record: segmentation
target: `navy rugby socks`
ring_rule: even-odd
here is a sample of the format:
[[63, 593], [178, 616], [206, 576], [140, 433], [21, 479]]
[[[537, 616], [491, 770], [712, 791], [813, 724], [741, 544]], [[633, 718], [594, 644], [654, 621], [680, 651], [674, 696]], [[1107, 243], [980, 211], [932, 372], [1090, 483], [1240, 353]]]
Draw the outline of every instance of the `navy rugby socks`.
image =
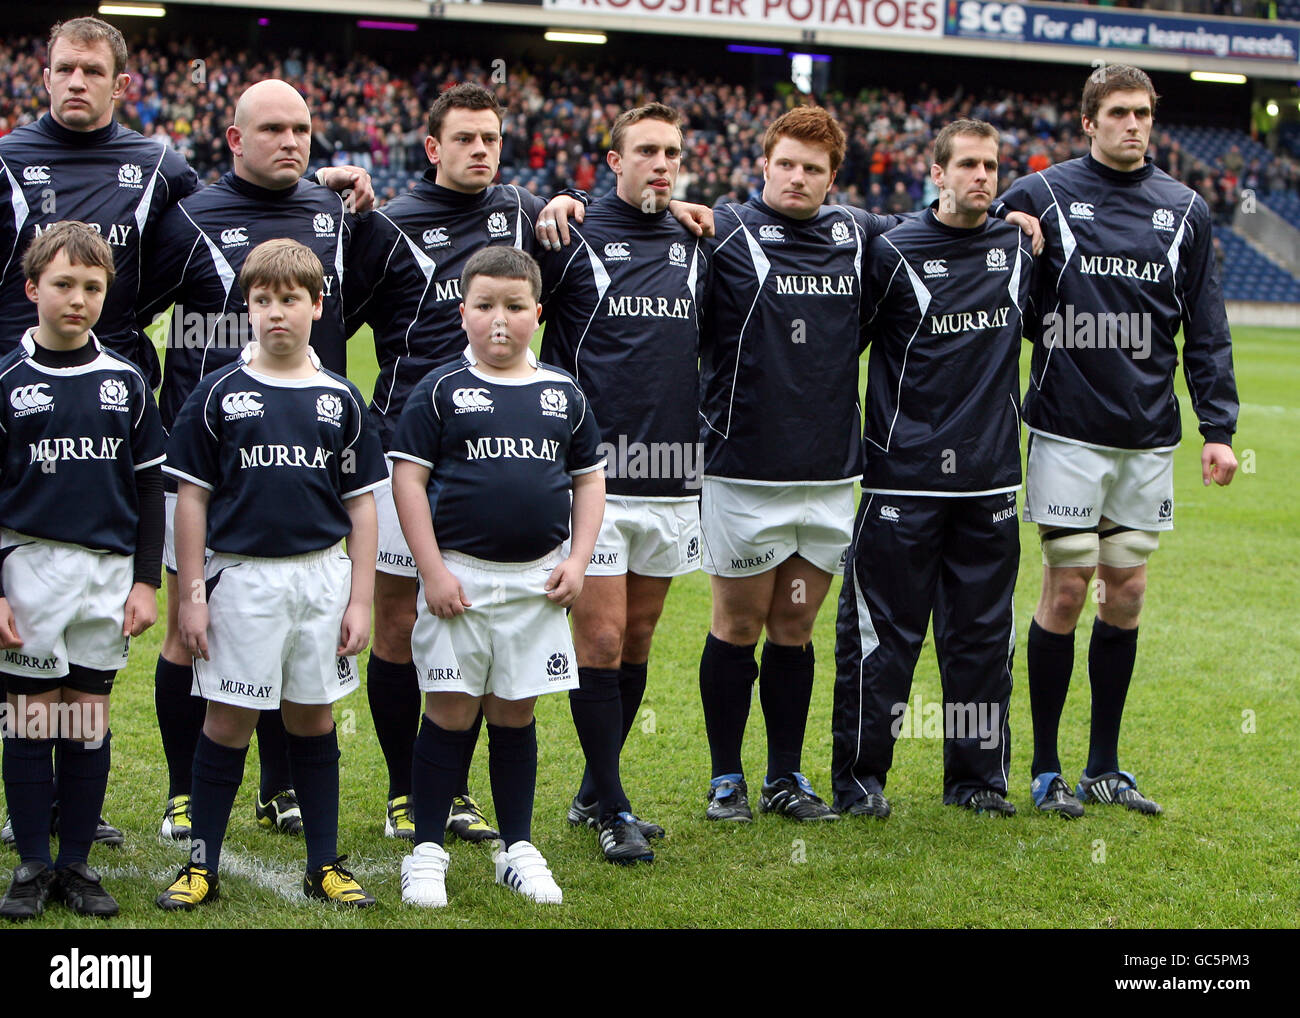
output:
[[444, 730], [426, 715], [421, 715], [420, 727], [413, 746], [414, 765], [410, 780], [416, 843], [431, 842], [444, 845], [445, 830], [453, 796], [457, 794], [466, 757], [472, 752], [478, 729], [476, 725], [465, 731]]
[[757, 644], [741, 646], [725, 642], [709, 633], [701, 658], [699, 675], [701, 698], [711, 755], [713, 776], [743, 773], [741, 750], [752, 698], [752, 688], [758, 677], [758, 666], [754, 656]]
[[320, 736], [299, 736], [286, 732], [286, 737], [293, 782], [298, 798], [307, 850], [307, 870], [312, 871], [338, 859], [339, 761], [340, 757], [336, 728]]
[[290, 765], [287, 738], [280, 710], [263, 710], [256, 727], [260, 765], [259, 795], [261, 803], [267, 803], [275, 795], [293, 787], [293, 779]]
[[[625, 661], [620, 664], [618, 675], [622, 722], [620, 749], [625, 744], [632, 727], [636, 722], [647, 684], [648, 662], [630, 663]], [[599, 799], [588, 765], [584, 770], [582, 781], [577, 796], [579, 803], [588, 804]]]
[[382, 659], [372, 650], [368, 662], [366, 684], [367, 696], [378, 741], [388, 768], [388, 799], [411, 794], [413, 751], [422, 714], [421, 697], [414, 663], [399, 664]]
[[623, 739], [619, 671], [614, 669], [579, 668], [580, 688], [569, 691], [571, 713], [584, 754], [596, 798], [601, 805], [600, 816], [602, 820], [630, 809], [619, 775], [619, 758]]
[[39, 862], [52, 867], [50, 851], [50, 816], [54, 795], [53, 740], [6, 737], [3, 741], [3, 778], [7, 807], [16, 841], [16, 848], [22, 863]]
[[531, 821], [535, 791], [537, 763], [536, 721], [531, 721], [525, 728], [511, 728], [488, 724], [490, 782], [502, 840], [507, 849], [519, 841], [531, 841]]
[[206, 712], [206, 702], [200, 697], [192, 695], [193, 671], [191, 666], [176, 664], [159, 655], [155, 671], [155, 706], [164, 753], [168, 770], [168, 798], [189, 793], [193, 766], [193, 757]]
[[222, 746], [200, 732], [193, 763], [191, 802], [191, 863], [216, 873], [219, 866], [221, 849], [233, 804], [242, 780], [248, 747], [234, 748]]
[[1086, 771], [1089, 777], [1119, 771], [1118, 743], [1123, 710], [1135, 663], [1138, 628], [1124, 629], [1103, 622], [1100, 617], [1095, 619], [1089, 648], [1089, 670], [1092, 703], [1089, 756]]
[[767, 778], [772, 781], [801, 771], [801, 756], [814, 679], [814, 655], [812, 642], [798, 646], [776, 645], [769, 640], [763, 644], [759, 682], [760, 703], [763, 711], [768, 745]]
[[96, 744], [61, 738], [58, 767], [60, 848], [54, 868], [61, 869], [73, 863], [87, 861], [102, 810], [111, 762], [111, 730]]
[[1074, 631], [1064, 634], [1051, 633], [1033, 620], [1029, 626], [1027, 661], [1034, 748], [1031, 776], [1062, 771], [1058, 752], [1058, 737], [1059, 725], [1070, 683], [1074, 654]]

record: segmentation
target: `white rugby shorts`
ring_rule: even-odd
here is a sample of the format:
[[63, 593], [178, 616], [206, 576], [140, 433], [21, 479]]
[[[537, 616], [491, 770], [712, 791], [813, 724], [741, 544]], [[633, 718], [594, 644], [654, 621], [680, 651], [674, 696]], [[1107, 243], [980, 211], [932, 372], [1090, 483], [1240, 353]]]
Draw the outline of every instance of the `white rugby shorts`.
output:
[[700, 515], [698, 499], [650, 499], [607, 495], [602, 523], [586, 576], [614, 576], [632, 573], [649, 577], [675, 577], [698, 569], [701, 561]]
[[1087, 529], [1098, 525], [1102, 516], [1120, 526], [1147, 531], [1173, 530], [1173, 450], [1125, 450], [1091, 447], [1034, 433], [1029, 440], [1024, 521], [1054, 527]]
[[12, 549], [3, 560], [3, 586], [14, 615], [17, 632], [23, 641], [22, 647], [0, 651], [0, 672], [56, 680], [67, 677], [70, 663], [93, 670], [118, 671], [128, 663], [129, 638], [123, 636], [125, 603], [134, 583], [134, 557], [91, 550], [78, 545], [44, 540], [6, 530], [0, 531], [0, 549]]
[[377, 571], [393, 575], [414, 578], [418, 571], [412, 554], [401, 529], [393, 495], [392, 477], [393, 469], [392, 461], [386, 459], [390, 482], [374, 490], [378, 527], [378, 539], [376, 563]]
[[205, 566], [209, 603], [208, 660], [194, 659], [193, 693], [209, 700], [257, 710], [277, 710], [282, 700], [304, 704], [331, 704], [351, 692], [360, 685], [355, 657], [336, 657], [343, 616], [350, 599], [352, 567], [341, 542], [329, 548], [303, 555], [278, 558], [240, 557], [214, 553]]
[[441, 552], [446, 566], [459, 581], [471, 606], [450, 620], [436, 617], [428, 608], [421, 578], [417, 617], [412, 636], [412, 654], [422, 692], [459, 692], [481, 697], [489, 693], [510, 701], [579, 687], [576, 659], [565, 609], [545, 596], [545, 584], [552, 570], [562, 561], [562, 550], [558, 548], [540, 560], [524, 563], [491, 562], [452, 551]]
[[705, 476], [701, 492], [701, 515], [704, 572], [721, 577], [742, 577], [763, 574], [796, 553], [822, 571], [833, 574], [841, 571], [852, 536], [855, 480], [848, 480], [824, 484], [755, 484]]

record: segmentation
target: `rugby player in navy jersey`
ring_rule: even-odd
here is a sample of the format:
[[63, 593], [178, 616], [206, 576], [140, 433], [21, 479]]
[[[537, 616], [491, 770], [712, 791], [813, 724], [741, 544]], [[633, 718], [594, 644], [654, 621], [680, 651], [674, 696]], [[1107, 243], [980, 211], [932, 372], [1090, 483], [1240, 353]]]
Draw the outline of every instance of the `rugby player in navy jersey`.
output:
[[883, 793], [921, 647], [932, 612], [944, 708], [944, 801], [995, 815], [1012, 815], [1015, 808], [1005, 800], [1010, 749], [1008, 718], [1014, 643], [1013, 596], [1020, 553], [1014, 494], [1020, 485], [1018, 362], [1031, 279], [1031, 254], [1016, 227], [987, 217], [997, 184], [998, 132], [982, 121], [957, 120], [938, 131], [931, 176], [942, 197], [928, 210], [867, 244], [864, 289], [868, 309], [869, 365], [864, 407], [864, 470], [861, 499], [838, 609], [832, 775], [835, 808], [842, 814], [887, 817], [891, 809]]
[[592, 402], [608, 459], [605, 513], [584, 588], [571, 613], [581, 688], [570, 692], [571, 709], [587, 761], [582, 783], [568, 810], [568, 822], [596, 826], [604, 856], [615, 863], [653, 860], [647, 837], [663, 837], [662, 827], [634, 816], [620, 779], [619, 756], [646, 689], [649, 648], [672, 578], [698, 568], [700, 556], [698, 493], [698, 382], [699, 329], [708, 277], [707, 246], [666, 211], [683, 152], [679, 113], [656, 102], [622, 113], [613, 124], [608, 162], [618, 181], [615, 190], [589, 206], [581, 223], [570, 226], [576, 241], [570, 249], [542, 254], [545, 320], [542, 360], [571, 372]]
[[[134, 364], [102, 347], [91, 332], [114, 279], [114, 256], [107, 242], [85, 223], [55, 223], [29, 246], [23, 260], [27, 296], [36, 304], [39, 320], [0, 361], [0, 619], [0, 672], [5, 676], [8, 708], [18, 727], [3, 738], [3, 778], [20, 864], [0, 908], [0, 917], [23, 920], [40, 914], [52, 893], [81, 915], [116, 916], [119, 907], [86, 861], [100, 816], [112, 757], [108, 702], [116, 672], [127, 664], [129, 641], [154, 623], [161, 550], [163, 433], [150, 389]], [[57, 782], [60, 799], [59, 855], [51, 860], [49, 821]], [[96, 512], [85, 512], [86, 493], [95, 493]]]
[[[143, 323], [172, 305], [160, 405], [164, 426], [170, 429], [180, 408], [202, 376], [231, 364], [251, 339], [246, 299], [236, 280], [247, 256], [262, 240], [292, 238], [311, 248], [325, 267], [322, 315], [311, 327], [311, 344], [325, 369], [346, 375], [346, 340], [341, 292], [351, 219], [342, 196], [306, 177], [311, 117], [302, 96], [288, 83], [272, 79], [253, 84], [240, 95], [227, 136], [234, 166], [219, 181], [182, 200], [164, 216], [150, 249], [137, 313]], [[173, 525], [176, 482], [168, 478], [166, 566], [167, 626], [155, 673], [155, 702], [168, 772], [168, 800], [161, 826], [162, 837], [180, 839], [189, 837], [190, 774], [205, 710], [202, 699], [192, 695], [192, 661], [178, 637]], [[254, 813], [262, 827], [287, 833], [301, 833], [301, 816], [292, 786], [284, 729], [278, 710], [267, 710], [258, 721], [260, 779]]]
[[[853, 519], [853, 482], [862, 475], [857, 383], [864, 250], [869, 240], [900, 222], [855, 208], [822, 205], [846, 150], [843, 131], [824, 109], [800, 106], [777, 119], [764, 134], [764, 190], [745, 203], [716, 208], [711, 290], [701, 349], [704, 479], [701, 495], [704, 570], [712, 576], [713, 616], [700, 664], [700, 687], [713, 768], [706, 815], [713, 820], [752, 820], [740, 751], [756, 678], [767, 730], [768, 752], [760, 808], [799, 820], [837, 819], [838, 815], [818, 797], [799, 768], [814, 675], [812, 629], [834, 572], [843, 565]], [[766, 630], [761, 670], [755, 662], [757, 639]], [[1029, 233], [1037, 227], [1027, 215], [1016, 223]]]
[[[129, 84], [126, 43], [118, 29], [94, 17], [84, 17], [57, 23], [51, 29], [43, 82], [50, 96], [50, 111], [34, 123], [19, 128], [0, 139], [0, 203], [12, 213], [0, 218], [0, 350], [9, 350], [37, 320], [35, 308], [25, 295], [22, 255], [35, 235], [61, 220], [82, 220], [103, 235], [115, 255], [115, 285], [107, 296], [95, 330], [99, 342], [137, 364], [151, 384], [156, 386], [158, 362], [152, 345], [135, 326], [133, 308], [139, 284], [140, 258], [164, 209], [199, 186], [198, 178], [179, 153], [114, 122], [114, 108]], [[122, 832], [102, 819], [94, 839], [101, 844], [121, 845]], [[12, 826], [7, 820], [0, 830], [0, 842], [13, 844]]]
[[[379, 371], [371, 404], [387, 449], [410, 391], [430, 370], [456, 358], [463, 348], [463, 334], [457, 309], [461, 300], [460, 273], [470, 257], [485, 246], [513, 246], [533, 254], [568, 241], [567, 219], [581, 217], [582, 202], [565, 194], [548, 203], [515, 185], [495, 185], [501, 149], [501, 108], [491, 91], [468, 82], [445, 91], [431, 104], [425, 150], [432, 165], [412, 190], [359, 220], [352, 237], [352, 255], [344, 297], [349, 330], [367, 321], [373, 329]], [[374, 644], [367, 671], [367, 694], [389, 777], [386, 836], [414, 838], [409, 799], [413, 746], [420, 715], [420, 696], [409, 643], [416, 616], [416, 564], [403, 538], [390, 493], [378, 493], [379, 533]], [[454, 801], [448, 829], [466, 841], [482, 841], [498, 837], [468, 792], [467, 777]], [[697, 214], [698, 206], [684, 206], [674, 212], [685, 221]]]
[[425, 708], [414, 750], [413, 799], [417, 844], [401, 865], [403, 901], [427, 907], [446, 906], [445, 818], [472, 753], [480, 716], [487, 719], [491, 786], [503, 837], [494, 859], [496, 881], [539, 903], [560, 904], [563, 895], [530, 835], [538, 752], [534, 708], [537, 696], [578, 686], [572, 640], [564, 610], [579, 596], [600, 525], [605, 500], [599, 427], [583, 393], [570, 375], [536, 362], [528, 344], [538, 324], [541, 278], [535, 260], [514, 248], [487, 248], [476, 253], [463, 268], [461, 313], [469, 345], [459, 359], [429, 373], [411, 392], [392, 443], [394, 496], [403, 531], [419, 565], [421, 609], [411, 638]]
[[247, 258], [239, 276], [257, 340], [234, 363], [203, 378], [185, 404], [168, 439], [174, 457], [167, 467], [180, 484], [176, 514], [176, 552], [180, 589], [202, 595], [183, 599], [177, 620], [181, 640], [193, 658], [198, 691], [209, 703], [193, 762], [190, 860], [156, 902], [163, 910], [188, 910], [217, 899], [222, 841], [260, 711], [281, 709], [307, 849], [306, 896], [359, 908], [375, 903], [346, 870], [338, 853], [339, 751], [331, 704], [360, 686], [355, 660], [369, 637], [376, 525], [372, 490], [388, 483], [380, 444], [356, 386], [325, 368], [309, 345], [313, 322], [323, 314], [323, 266], [312, 250], [287, 238], [261, 243]]
[[[1118, 803], [1145, 815], [1160, 814], [1161, 806], [1138, 791], [1133, 773], [1121, 769], [1118, 754], [1120, 724], [1135, 662], [1139, 620], [1146, 588], [1146, 562], [1173, 521], [1173, 452], [1181, 437], [1180, 411], [1173, 387], [1179, 352], [1174, 339], [1182, 328], [1184, 373], [1203, 441], [1202, 484], [1228, 485], [1238, 467], [1231, 446], [1238, 410], [1230, 335], [1213, 253], [1210, 211], [1201, 197], [1154, 166], [1146, 154], [1157, 96], [1149, 76], [1135, 67], [1114, 64], [1090, 74], [1081, 101], [1082, 128], [1091, 141], [1089, 154], [1017, 180], [1001, 199], [1006, 206], [1040, 216], [1048, 242], [1035, 301], [1043, 319], [1033, 323], [1036, 346], [1022, 414], [1030, 432], [1025, 519], [1038, 524], [1044, 561], [1042, 593], [1028, 635], [1028, 671], [1034, 738], [1031, 790], [1037, 808], [1069, 817], [1081, 816], [1086, 802]], [[1088, 653], [1092, 711], [1088, 759], [1073, 794], [1062, 774], [1056, 739], [1073, 666], [1075, 628], [1094, 574], [1101, 590]]]
[[[127, 44], [118, 30], [100, 19], [84, 16], [52, 26], [43, 81], [52, 101], [48, 115], [0, 139], [0, 202], [14, 213], [0, 221], [0, 350], [36, 321], [33, 309], [23, 293], [21, 255], [33, 237], [56, 221], [74, 219], [87, 222], [104, 236], [114, 253], [116, 279], [96, 329], [99, 340], [138, 365], [152, 386], [158, 385], [158, 360], [153, 346], [135, 319], [134, 310], [141, 290], [141, 263], [154, 249], [154, 233], [165, 210], [200, 187], [197, 176], [178, 152], [113, 121], [114, 107], [129, 85]], [[339, 191], [351, 190], [357, 208], [364, 209], [374, 200], [368, 175], [354, 167], [335, 167], [320, 171], [322, 182]], [[115, 845], [123, 843], [122, 833], [101, 818], [95, 841]], [[0, 829], [0, 842], [13, 843], [9, 822]]]

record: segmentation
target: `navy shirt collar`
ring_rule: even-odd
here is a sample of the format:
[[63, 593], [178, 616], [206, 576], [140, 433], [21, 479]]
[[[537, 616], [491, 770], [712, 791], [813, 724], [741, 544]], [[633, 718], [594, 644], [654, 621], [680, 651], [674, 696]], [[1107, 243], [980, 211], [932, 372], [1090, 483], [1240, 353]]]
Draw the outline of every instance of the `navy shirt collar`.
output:
[[62, 125], [48, 112], [37, 123], [43, 132], [62, 143], [70, 146], [91, 147], [107, 142], [116, 136], [120, 127], [114, 120], [104, 127], [90, 131], [76, 131]]

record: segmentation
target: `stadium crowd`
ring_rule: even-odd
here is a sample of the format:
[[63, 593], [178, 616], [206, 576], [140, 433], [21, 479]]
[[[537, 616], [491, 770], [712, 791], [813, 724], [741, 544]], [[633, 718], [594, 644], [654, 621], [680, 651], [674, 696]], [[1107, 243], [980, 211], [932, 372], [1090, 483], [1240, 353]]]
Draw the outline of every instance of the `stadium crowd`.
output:
[[[313, 111], [312, 163], [359, 164], [390, 180], [380, 199], [390, 198], [424, 171], [425, 110], [440, 91], [458, 81], [492, 82], [492, 68], [477, 60], [445, 55], [401, 71], [367, 58], [344, 61], [294, 51], [284, 60], [258, 59], [244, 51], [172, 39], [135, 50], [132, 81], [118, 119], [142, 133], [166, 139], [209, 182], [230, 168], [223, 132], [239, 95], [252, 82], [274, 76], [298, 82]], [[551, 193], [571, 184], [588, 191], [596, 187], [613, 120], [620, 110], [654, 98], [681, 109], [687, 116], [686, 145], [689, 155], [678, 178], [677, 197], [711, 205], [724, 194], [741, 201], [761, 185], [762, 128], [787, 107], [787, 95], [760, 92], [715, 77], [638, 68], [619, 72], [569, 62], [539, 67], [508, 66], [500, 96], [508, 111], [501, 162], [503, 181], [513, 182], [527, 171], [529, 189]], [[965, 115], [989, 121], [1002, 131], [1000, 192], [1022, 175], [1085, 153], [1085, 140], [1078, 132], [1077, 96], [1036, 92], [944, 95], [923, 83], [908, 92], [868, 88], [851, 97], [837, 93], [818, 97], [846, 129], [850, 146], [830, 200], [882, 212], [910, 211], [934, 199], [927, 157], [937, 128]], [[1231, 148], [1214, 166], [1190, 157], [1166, 130], [1152, 140], [1156, 163], [1201, 193], [1218, 219], [1229, 217], [1242, 189], [1300, 192], [1300, 163], [1281, 155], [1264, 164]], [[0, 98], [0, 135], [38, 117], [47, 99], [41, 81], [45, 42], [32, 36], [0, 44], [0, 72], [10, 91]]]

